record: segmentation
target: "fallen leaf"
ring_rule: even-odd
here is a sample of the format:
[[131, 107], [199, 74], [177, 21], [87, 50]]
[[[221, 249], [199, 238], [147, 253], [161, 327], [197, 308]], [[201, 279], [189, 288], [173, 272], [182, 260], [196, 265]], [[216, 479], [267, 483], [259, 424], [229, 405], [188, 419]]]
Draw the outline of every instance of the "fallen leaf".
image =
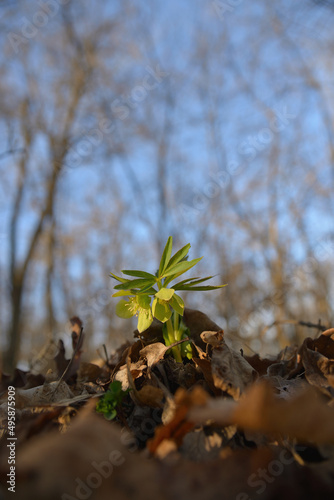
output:
[[244, 356], [244, 357], [249, 364], [258, 372], [259, 376], [265, 375], [269, 366], [273, 365], [277, 361], [265, 358], [261, 358], [258, 354], [254, 354], [253, 356]]
[[[17, 452], [16, 471], [17, 475], [16, 484], [15, 499], [22, 500], [29, 498], [36, 500], [52, 500], [78, 498], [92, 498], [101, 500], [118, 499], [148, 500], [147, 498], [161, 498], [160, 486], [158, 481], [151, 481], [156, 475], [156, 465], [141, 456], [140, 460], [126, 448], [128, 437], [123, 438], [120, 428], [91, 412], [91, 409], [84, 409], [74, 420], [66, 433], [61, 435], [57, 432], [52, 432], [48, 435], [38, 436], [31, 439]], [[4, 469], [6, 464], [2, 463], [0, 469]]]
[[200, 311], [187, 308], [185, 308], [183, 318], [184, 322], [190, 331], [190, 336], [193, 341], [204, 350], [206, 346], [201, 337], [201, 333], [205, 331], [209, 331], [214, 332], [222, 331], [222, 328], [220, 327], [207, 316], [207, 315]]
[[312, 340], [312, 344], [311, 341], [308, 346], [310, 348], [321, 353], [323, 355], [330, 359], [334, 359], [334, 329], [329, 330], [330, 331], [332, 330], [332, 336], [325, 335], [326, 331], [316, 339]]
[[197, 406], [205, 405], [208, 395], [201, 387], [195, 387], [190, 393], [181, 388], [176, 392], [174, 400], [175, 406], [173, 417], [166, 425], [162, 425], [157, 427], [154, 438], [148, 441], [147, 446], [148, 450], [153, 454], [157, 451], [161, 443], [165, 440], [172, 440], [176, 443], [177, 447], [180, 446], [185, 435], [194, 428], [194, 424], [186, 418], [190, 408]]
[[58, 382], [45, 383], [44, 385], [36, 387], [29, 389], [18, 389], [16, 392], [16, 407], [20, 409], [21, 408], [36, 406], [43, 404], [59, 403], [64, 400], [73, 399], [73, 393], [65, 382], [61, 381], [59, 385]]
[[196, 358], [192, 358], [192, 360], [195, 364], [195, 365], [199, 367], [209, 388], [215, 395], [219, 395], [221, 391], [217, 389], [214, 383], [212, 373], [211, 363], [209, 360], [205, 359]]
[[249, 385], [257, 378], [258, 374], [242, 355], [229, 348], [225, 342], [221, 332], [204, 332], [200, 335], [204, 342], [212, 346], [212, 353], [211, 362], [212, 376], [215, 387], [225, 392], [237, 400]]
[[320, 444], [330, 443], [334, 444], [334, 409], [328, 406], [320, 396], [316, 388], [310, 387], [294, 398], [284, 400], [275, 396], [272, 386], [268, 383], [263, 381], [253, 385], [238, 402], [230, 401], [219, 398], [208, 400], [207, 405], [200, 408], [191, 407], [188, 417], [190, 421], [201, 423], [211, 419], [224, 425], [236, 425], [241, 428], [253, 431], [260, 431], [268, 435], [279, 437], [285, 436], [305, 442]]
[[161, 389], [150, 384], [145, 384], [140, 390], [136, 392], [136, 399], [139, 404], [155, 408], [162, 408], [163, 404], [162, 403], [164, 397], [164, 393]]
[[[305, 369], [305, 376], [309, 383], [313, 385], [326, 388], [330, 387], [334, 388], [334, 359], [329, 359], [319, 352], [311, 349], [317, 345], [313, 339], [305, 339], [301, 349], [301, 357], [302, 363]], [[330, 337], [325, 337], [325, 339], [331, 341]]]
[[78, 374], [78, 381], [92, 382], [96, 382], [96, 381], [102, 373], [102, 369], [97, 365], [92, 363], [82, 362], [81, 362], [79, 367]]
[[152, 368], [156, 363], [162, 359], [166, 353], [170, 348], [171, 347], [166, 347], [166, 345], [159, 342], [155, 342], [157, 343], [150, 344], [145, 347], [141, 349], [140, 354], [142, 358], [146, 358], [148, 368]]

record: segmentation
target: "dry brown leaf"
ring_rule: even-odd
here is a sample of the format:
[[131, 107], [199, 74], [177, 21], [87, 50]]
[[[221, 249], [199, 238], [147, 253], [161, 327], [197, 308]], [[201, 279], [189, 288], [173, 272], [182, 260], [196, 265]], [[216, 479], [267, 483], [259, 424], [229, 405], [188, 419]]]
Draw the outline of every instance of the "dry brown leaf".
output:
[[162, 403], [164, 396], [163, 390], [150, 384], [145, 384], [140, 390], [136, 392], [136, 399], [139, 404], [155, 408], [162, 408], [163, 404]]
[[145, 347], [140, 351], [140, 355], [142, 358], [146, 358], [148, 368], [152, 368], [156, 363], [162, 359], [166, 353], [170, 348], [163, 344], [159, 342], [155, 342], [157, 343], [150, 344]]
[[273, 365], [277, 361], [265, 358], [261, 358], [258, 354], [254, 354], [253, 356], [245, 356], [246, 361], [258, 372], [259, 376], [265, 375], [269, 366]]
[[150, 452], [154, 454], [157, 450], [159, 446], [165, 439], [172, 440], [179, 446], [181, 445], [183, 438], [188, 432], [194, 428], [194, 424], [187, 419], [187, 416], [189, 409], [195, 406], [204, 406], [208, 398], [208, 394], [200, 387], [196, 386], [190, 393], [181, 388], [177, 390], [174, 400], [175, 404], [174, 414], [172, 420], [168, 422], [168, 424], [157, 427], [154, 438], [148, 441], [147, 446]]
[[[325, 332], [316, 339], [312, 341], [313, 346], [309, 345], [307, 346], [310, 348], [319, 352], [325, 356], [330, 359], [334, 359], [334, 335], [330, 336], [324, 334], [327, 332]], [[333, 330], [333, 335], [334, 333], [334, 329], [330, 329], [332, 330], [327, 330], [329, 331]]]
[[30, 389], [21, 389], [17, 390], [16, 397], [16, 407], [20, 409], [21, 408], [41, 405], [42, 404], [46, 404], [59, 403], [63, 401], [71, 399], [74, 397], [72, 392], [68, 386], [65, 381], [61, 381], [59, 385], [57, 382], [46, 383], [42, 386], [35, 387]]
[[[330, 386], [330, 387], [334, 388], [334, 359], [331, 359], [312, 349], [317, 346], [316, 342], [311, 339], [305, 339], [301, 349], [301, 358], [305, 371], [305, 376], [309, 383], [313, 385], [326, 388]], [[326, 340], [334, 343], [329, 337], [324, 337]], [[328, 345], [323, 349], [328, 352], [331, 349], [327, 349]]]
[[220, 390], [216, 388], [216, 387], [213, 380], [211, 364], [210, 360], [197, 358], [192, 358], [192, 360], [195, 364], [195, 365], [199, 367], [209, 388], [213, 393], [213, 394], [218, 395], [220, 394]]
[[200, 311], [187, 308], [185, 308], [183, 318], [184, 322], [190, 331], [190, 336], [193, 341], [203, 349], [205, 349], [206, 346], [201, 337], [201, 333], [205, 331], [209, 331], [214, 332], [222, 331], [222, 329], [205, 314]]
[[98, 379], [102, 372], [102, 368], [101, 368], [97, 365], [92, 363], [82, 362], [81, 362], [79, 367], [78, 374], [78, 380], [88, 382], [94, 382]]
[[126, 445], [130, 437], [122, 434], [119, 427], [88, 411], [84, 410], [76, 418], [65, 434], [53, 433], [29, 440], [26, 445], [17, 451], [17, 474], [15, 500], [23, 500], [30, 498], [37, 500], [52, 500], [82, 498], [105, 500], [112, 498], [116, 500], [130, 499], [137, 500], [144, 500], [161, 497], [158, 481], [151, 481], [155, 476], [156, 466], [149, 461], [138, 457], [128, 451]]
[[334, 443], [334, 413], [333, 409], [329, 408], [316, 390], [310, 387], [297, 397], [286, 401], [276, 398], [270, 386], [263, 382], [250, 388], [245, 399], [241, 400], [239, 404], [233, 412], [233, 419], [237, 425], [254, 430], [260, 430], [266, 433], [280, 434], [284, 436], [289, 436], [305, 442], [319, 443]]
[[245, 429], [262, 432], [269, 435], [289, 437], [305, 442], [320, 444], [325, 443], [334, 444], [334, 409], [329, 407], [319, 395], [318, 391], [310, 386], [298, 396], [287, 400], [275, 396], [272, 386], [265, 382], [261, 382], [253, 385], [239, 402], [228, 401], [221, 398], [208, 401], [207, 406], [202, 408], [191, 408], [188, 417], [190, 421], [205, 422], [210, 419], [225, 425], [233, 424]]
[[204, 332], [200, 335], [204, 342], [212, 346], [212, 357], [211, 362], [212, 376], [215, 387], [227, 393], [237, 400], [245, 390], [258, 377], [257, 373], [241, 354], [238, 353], [228, 347], [223, 338], [222, 332]]
[[[116, 373], [114, 379], [120, 381], [122, 384], [122, 390], [126, 390], [130, 387], [131, 389], [131, 381], [137, 378], [142, 376], [147, 367], [146, 363], [145, 365], [141, 359], [135, 363], [130, 363], [129, 369], [126, 364], [120, 367], [120, 369]], [[129, 371], [131, 374], [131, 380], [129, 380]]]

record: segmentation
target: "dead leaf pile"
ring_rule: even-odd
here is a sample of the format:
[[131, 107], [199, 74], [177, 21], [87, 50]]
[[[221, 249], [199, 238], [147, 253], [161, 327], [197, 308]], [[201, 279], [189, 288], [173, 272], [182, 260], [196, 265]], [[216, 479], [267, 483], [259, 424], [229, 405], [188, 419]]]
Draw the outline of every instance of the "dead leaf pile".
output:
[[[16, 371], [12, 378], [2, 373], [0, 381], [0, 418], [1, 422], [0, 477], [4, 495], [9, 495], [6, 486], [8, 470], [7, 387], [14, 386], [16, 390], [16, 498], [55, 499], [153, 499], [196, 498], [249, 500], [256, 498], [268, 500], [279, 498], [291, 499], [334, 498], [334, 329], [323, 332], [318, 338], [306, 338], [301, 346], [289, 346], [271, 359], [262, 359], [259, 355], [245, 356], [231, 347], [220, 327], [199, 311], [186, 309], [184, 319], [190, 331], [193, 353], [193, 359], [177, 363], [163, 343], [161, 324], [155, 322], [132, 343], [127, 342], [102, 363], [88, 363], [81, 360], [85, 340], [80, 318], [72, 318], [72, 356], [67, 360], [63, 342], [46, 348], [43, 356], [30, 372]], [[114, 379], [120, 381], [124, 391], [130, 389], [117, 410], [117, 417], [113, 423], [95, 412], [96, 403]]]

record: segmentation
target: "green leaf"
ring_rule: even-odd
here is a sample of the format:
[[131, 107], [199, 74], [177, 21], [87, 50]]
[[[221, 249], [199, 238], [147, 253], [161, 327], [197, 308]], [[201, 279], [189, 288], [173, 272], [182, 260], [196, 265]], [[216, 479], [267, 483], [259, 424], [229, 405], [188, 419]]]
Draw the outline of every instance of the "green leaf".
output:
[[103, 395], [99, 401], [96, 406], [96, 411], [104, 414], [105, 419], [111, 420], [117, 416], [117, 406], [121, 404], [123, 399], [128, 393], [130, 389], [128, 389], [125, 391], [122, 390], [122, 385], [120, 381], [116, 380], [110, 383], [108, 391]]
[[110, 276], [118, 281], [122, 283], [125, 283], [127, 280], [125, 278], [119, 277], [116, 275], [112, 273], [110, 273]]
[[[163, 274], [163, 277], [167, 277], [173, 275], [179, 275], [184, 273], [197, 264], [202, 258], [201, 256], [200, 258], [194, 259], [190, 261], [184, 261], [180, 262], [174, 266], [172, 270], [170, 269]], [[122, 285], [117, 285], [120, 286]]]
[[209, 291], [219, 289], [224, 287], [228, 285], [226, 284], [223, 285], [211, 286], [188, 286], [187, 285], [176, 288], [178, 289], [176, 290], [198, 291]]
[[177, 283], [178, 284], [173, 285], [174, 290], [176, 286], [188, 284], [192, 284], [191, 285], [200, 283], [212, 278], [214, 276], [210, 276], [208, 277], [203, 278], [195, 277], [189, 278]]
[[116, 292], [113, 294], [112, 293], [112, 297], [127, 296], [133, 295], [135, 294], [131, 293], [131, 290], [123, 290]]
[[135, 306], [134, 308], [132, 303], [123, 299], [121, 300], [120, 300], [116, 306], [116, 312], [117, 316], [126, 319], [133, 317], [135, 315], [136, 311]]
[[155, 283], [155, 279], [147, 280], [149, 279], [139, 278], [140, 279], [132, 280], [128, 280], [125, 282], [115, 286], [114, 288], [117, 290], [127, 290], [139, 288], [144, 288], [148, 286], [150, 287]]
[[151, 286], [151, 285], [146, 286], [148, 287], [144, 287], [139, 290], [131, 290], [133, 291], [135, 295], [139, 296], [143, 294], [146, 295], [155, 295], [157, 291], [157, 290], [152, 287]]
[[153, 316], [163, 323], [164, 323], [170, 319], [172, 312], [170, 308], [167, 303], [156, 298], [154, 298], [152, 306], [152, 310]]
[[120, 381], [116, 380], [112, 381], [114, 382], [111, 382], [108, 388], [108, 393], [110, 393], [114, 398], [122, 394], [122, 392], [126, 392], [124, 391], [122, 391], [122, 384]]
[[[187, 280], [186, 280], [179, 282], [174, 285], [173, 284], [174, 289], [179, 290], [191, 290], [194, 286], [204, 282], [212, 278], [213, 278], [213, 276], [209, 276], [201, 279], [197, 278], [192, 280], [193, 281]], [[219, 287], [224, 286], [226, 285], [219, 285]]]
[[190, 244], [187, 244], [174, 254], [174, 255], [169, 261], [166, 270], [171, 270], [173, 267], [175, 265], [185, 258], [188, 253], [191, 246]]
[[171, 235], [168, 239], [162, 255], [160, 263], [158, 272], [158, 276], [161, 277], [169, 262], [171, 256], [172, 248], [172, 237]]
[[174, 289], [170, 288], [161, 288], [155, 295], [155, 297], [161, 300], [168, 301], [171, 299], [174, 293]]
[[116, 409], [113, 409], [109, 411], [104, 414], [104, 417], [108, 420], [112, 420], [117, 416], [117, 412]]
[[140, 333], [146, 330], [151, 324], [153, 320], [152, 314], [150, 309], [145, 309], [143, 308], [139, 311], [137, 328], [139, 332]]
[[183, 316], [184, 310], [184, 302], [181, 297], [174, 293], [174, 294], [169, 302], [170, 306], [181, 316]]
[[149, 279], [156, 281], [156, 277], [152, 274], [147, 272], [136, 270], [122, 270], [122, 273], [126, 275], [142, 278]]

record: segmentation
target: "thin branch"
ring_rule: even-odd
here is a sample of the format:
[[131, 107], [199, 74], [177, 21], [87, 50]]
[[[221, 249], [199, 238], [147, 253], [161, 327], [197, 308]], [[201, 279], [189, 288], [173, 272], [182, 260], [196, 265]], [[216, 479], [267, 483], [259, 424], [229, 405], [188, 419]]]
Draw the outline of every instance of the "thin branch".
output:
[[[291, 324], [296, 325], [305, 326], [309, 328], [316, 328], [317, 330], [322, 332], [329, 331], [326, 326], [320, 324], [320, 322], [316, 324], [309, 322], [294, 320], [277, 320], [275, 321], [269, 325], [265, 326], [262, 330], [260, 336], [263, 337], [268, 330], [275, 326], [283, 324]], [[332, 334], [333, 332], [334, 334], [334, 328], [333, 330]]]

